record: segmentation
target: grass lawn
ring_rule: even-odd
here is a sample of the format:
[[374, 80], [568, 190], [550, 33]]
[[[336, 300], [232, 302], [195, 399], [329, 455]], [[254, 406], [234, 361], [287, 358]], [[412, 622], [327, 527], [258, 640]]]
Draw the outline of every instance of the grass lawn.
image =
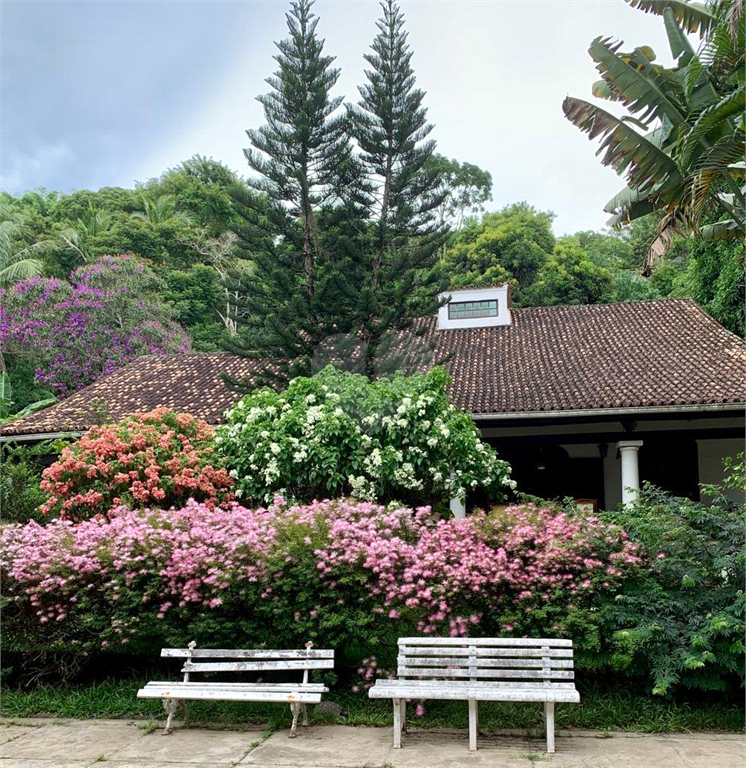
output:
[[[743, 709], [736, 704], [714, 703], [681, 703], [622, 692], [612, 693], [589, 690], [581, 691], [580, 705], [558, 704], [556, 710], [556, 729], [587, 729], [607, 731], [671, 732], [713, 730], [739, 732], [743, 727]], [[29, 691], [3, 688], [1, 700], [1, 714], [4, 719], [44, 715], [62, 718], [140, 718], [151, 721], [165, 719], [161, 701], [136, 699], [136, 691], [147, 681], [127, 680], [112, 680], [84, 687], [62, 687], [48, 686]], [[234, 725], [249, 723], [269, 723], [271, 727], [288, 723], [289, 707], [276, 704], [189, 701], [189, 722]], [[370, 700], [361, 694], [331, 692], [324, 700], [337, 702], [348, 712], [345, 718], [314, 712], [314, 706], [309, 707], [309, 717], [315, 722], [377, 726], [392, 725], [392, 709], [390, 701]], [[495, 729], [542, 729], [542, 704], [520, 703], [481, 703], [480, 708], [480, 730], [485, 732]], [[416, 718], [412, 706], [408, 714], [409, 724], [419, 727], [468, 727], [467, 702], [426, 702], [424, 717]]]

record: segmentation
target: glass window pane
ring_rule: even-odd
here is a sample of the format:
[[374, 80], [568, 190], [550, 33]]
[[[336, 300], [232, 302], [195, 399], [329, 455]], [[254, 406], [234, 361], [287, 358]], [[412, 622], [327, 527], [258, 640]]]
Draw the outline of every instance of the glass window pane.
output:
[[467, 319], [487, 317], [496, 317], [498, 314], [497, 300], [484, 300], [480, 301], [452, 302], [448, 304], [448, 313], [450, 319]]

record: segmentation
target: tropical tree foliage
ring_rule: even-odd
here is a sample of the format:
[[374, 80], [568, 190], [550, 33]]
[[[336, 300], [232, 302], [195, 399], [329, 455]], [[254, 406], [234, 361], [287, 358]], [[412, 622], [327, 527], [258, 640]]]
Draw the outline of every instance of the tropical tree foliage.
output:
[[[603, 78], [592, 88], [595, 96], [622, 104], [631, 114], [618, 118], [595, 104], [567, 96], [563, 104], [565, 116], [592, 139], [601, 137], [602, 162], [627, 175], [628, 187], [606, 203], [605, 210], [613, 214], [610, 224], [620, 225], [658, 209], [665, 214], [647, 256], [646, 273], [651, 272], [657, 257], [668, 250], [677, 231], [685, 228], [708, 240], [743, 237], [745, 220], [744, 197], [744, 32], [742, 4], [739, 0], [719, 0], [707, 6], [676, 0], [626, 0], [636, 8], [662, 16], [675, 66], [669, 69], [655, 63], [655, 53], [645, 45], [628, 52], [621, 51], [622, 42], [600, 37], [595, 39], [588, 50]], [[686, 34], [697, 34], [703, 39], [698, 52], [694, 50]], [[706, 217], [715, 214], [717, 220], [703, 224]]]
[[9, 212], [4, 205], [0, 212], [0, 285], [5, 286], [26, 278], [33, 277], [41, 273], [43, 269], [42, 257], [53, 249], [54, 243], [49, 240], [41, 240], [25, 245], [18, 243], [28, 231], [27, 219], [21, 212]]

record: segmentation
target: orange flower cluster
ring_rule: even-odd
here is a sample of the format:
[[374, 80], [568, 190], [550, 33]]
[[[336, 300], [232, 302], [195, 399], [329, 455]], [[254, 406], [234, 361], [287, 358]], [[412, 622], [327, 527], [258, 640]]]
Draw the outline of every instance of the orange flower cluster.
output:
[[233, 498], [233, 481], [226, 469], [211, 463], [214, 448], [212, 444], [213, 430], [207, 423], [188, 414], [176, 413], [164, 407], [142, 414], [134, 414], [117, 423], [93, 427], [74, 444], [63, 449], [58, 461], [43, 472], [41, 487], [50, 497], [40, 509], [45, 514], [59, 514], [61, 518], [77, 522], [98, 515], [107, 515], [112, 508], [122, 505], [133, 507], [155, 506], [165, 508], [182, 505], [190, 498], [202, 502], [209, 508], [227, 505]]

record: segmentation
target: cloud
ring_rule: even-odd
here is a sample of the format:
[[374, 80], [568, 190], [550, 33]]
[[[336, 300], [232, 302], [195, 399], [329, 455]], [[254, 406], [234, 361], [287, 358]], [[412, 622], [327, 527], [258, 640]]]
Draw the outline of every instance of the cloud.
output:
[[20, 152], [11, 152], [9, 157], [3, 157], [0, 173], [0, 187], [14, 196], [21, 194], [29, 189], [28, 184], [28, 179], [39, 179], [58, 174], [60, 170], [73, 164], [76, 159], [75, 154], [68, 144], [63, 142], [38, 146], [32, 154], [24, 154]]
[[[251, 0], [134, 1], [25, 0], [2, 3], [3, 40], [0, 124], [3, 186], [16, 191], [40, 186], [61, 191], [117, 185], [128, 186], [158, 175], [196, 153], [216, 158], [244, 176], [250, 173], [241, 152], [248, 144], [244, 129], [262, 126], [264, 117], [255, 97], [269, 90], [265, 80], [276, 69], [274, 41], [288, 37], [285, 16], [290, 2]], [[599, 77], [586, 50], [592, 39], [602, 34], [624, 39], [626, 51], [641, 44], [652, 45], [665, 65], [667, 45], [662, 19], [632, 8], [622, 0], [469, 0], [400, 0], [414, 56], [412, 62], [441, 154], [477, 165], [493, 174], [495, 208], [520, 200], [557, 213], [556, 233], [601, 227], [607, 218], [601, 207], [624, 183], [594, 156], [597, 147], [563, 118], [561, 104], [565, 94], [590, 99], [590, 86]], [[377, 0], [318, 0], [313, 9], [320, 17], [318, 32], [342, 72], [335, 93], [355, 102], [380, 9]]]

